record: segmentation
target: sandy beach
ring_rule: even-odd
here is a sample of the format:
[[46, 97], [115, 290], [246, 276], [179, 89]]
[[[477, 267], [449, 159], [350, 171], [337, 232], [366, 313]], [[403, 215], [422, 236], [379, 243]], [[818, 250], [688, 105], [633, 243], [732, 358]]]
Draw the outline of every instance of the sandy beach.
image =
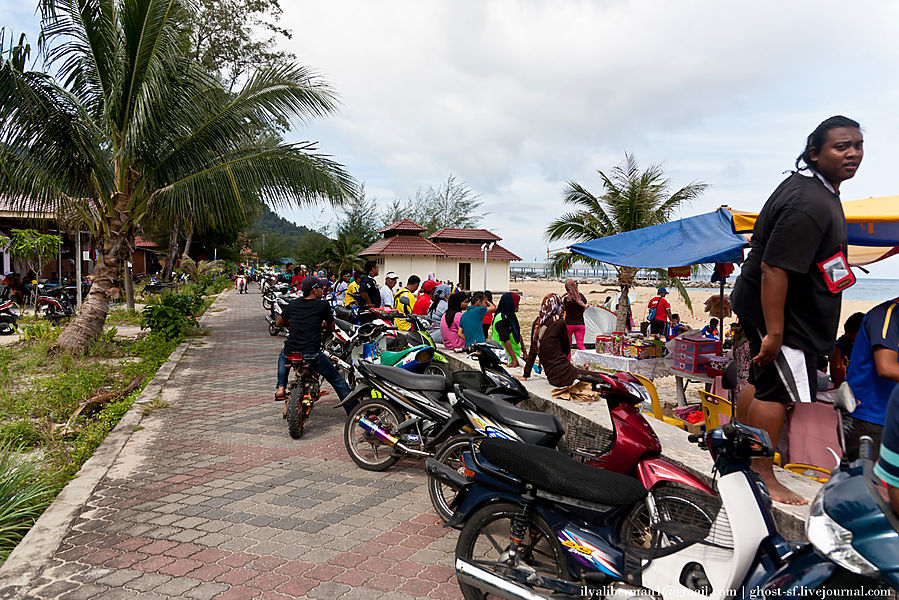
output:
[[[511, 289], [522, 294], [519, 310], [519, 318], [527, 349], [529, 343], [530, 325], [537, 316], [542, 298], [547, 294], [552, 293], [565, 294], [564, 280], [536, 279], [518, 279], [509, 282]], [[670, 293], [667, 297], [672, 307], [672, 312], [680, 315], [682, 322], [693, 328], [702, 328], [712, 316], [705, 312], [705, 302], [713, 293], [707, 290], [687, 289], [692, 305], [692, 312], [678, 292], [669, 287]], [[590, 304], [602, 305], [607, 296], [617, 294], [617, 289], [609, 286], [586, 282], [579, 282], [579, 288]], [[646, 317], [648, 301], [656, 295], [656, 287], [638, 287], [633, 290], [639, 297], [633, 301], [633, 315], [637, 326]], [[877, 298], [869, 301], [843, 301], [840, 330], [842, 335], [842, 324], [848, 316], [855, 312], [865, 312], [886, 299]], [[660, 398], [665, 404], [674, 405], [676, 401], [676, 395], [673, 377], [664, 377], [655, 381]], [[735, 318], [725, 318], [725, 326], [729, 325]], [[726, 289], [724, 294], [729, 294], [730, 289]]]

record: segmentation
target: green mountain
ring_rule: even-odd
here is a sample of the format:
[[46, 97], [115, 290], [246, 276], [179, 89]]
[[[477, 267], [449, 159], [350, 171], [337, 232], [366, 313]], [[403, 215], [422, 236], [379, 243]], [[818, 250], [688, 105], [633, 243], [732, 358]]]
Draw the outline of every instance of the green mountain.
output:
[[294, 262], [306, 264], [316, 264], [322, 260], [323, 252], [329, 241], [327, 237], [304, 226], [298, 225], [278, 215], [268, 208], [264, 206], [259, 216], [247, 229], [251, 247], [263, 260], [274, 261], [283, 258], [291, 258]]

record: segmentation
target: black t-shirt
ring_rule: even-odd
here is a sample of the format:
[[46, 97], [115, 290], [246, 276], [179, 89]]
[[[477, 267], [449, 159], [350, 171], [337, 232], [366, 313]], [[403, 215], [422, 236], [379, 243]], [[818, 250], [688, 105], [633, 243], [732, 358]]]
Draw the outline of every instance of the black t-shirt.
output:
[[755, 224], [749, 251], [731, 297], [734, 312], [761, 332], [766, 332], [761, 300], [761, 262], [786, 270], [788, 274], [788, 289], [784, 311], [785, 323], [783, 344], [807, 352], [829, 355], [832, 351], [838, 328], [841, 305], [841, 293], [830, 293], [818, 265], [841, 251], [845, 254], [848, 244], [845, 218], [838, 196], [831, 192], [818, 177], [795, 173], [782, 182], [765, 204]]
[[[584, 318], [583, 318], [585, 307], [568, 297], [564, 297], [563, 304], [565, 312], [565, 320], [568, 325], [584, 325]], [[586, 299], [583, 294], [579, 294], [581, 300], [586, 304]]]
[[282, 316], [290, 325], [290, 331], [284, 347], [292, 351], [298, 351], [308, 355], [322, 350], [322, 323], [333, 323], [334, 318], [329, 304], [323, 300], [298, 298], [292, 301], [285, 307]]
[[[381, 307], [381, 301], [380, 290], [374, 278], [371, 275], [367, 274], [360, 279], [360, 294], [364, 292], [367, 294], [370, 301], [370, 306], [377, 307]], [[361, 294], [358, 298], [362, 299]]]

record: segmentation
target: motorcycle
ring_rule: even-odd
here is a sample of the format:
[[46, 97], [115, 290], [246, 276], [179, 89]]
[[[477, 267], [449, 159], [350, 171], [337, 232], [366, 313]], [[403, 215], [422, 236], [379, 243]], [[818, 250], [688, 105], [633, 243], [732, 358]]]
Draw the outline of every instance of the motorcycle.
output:
[[247, 287], [247, 276], [243, 274], [238, 274], [236, 278], [236, 288], [240, 294], [246, 293], [248, 292]]
[[41, 294], [45, 288], [44, 284], [37, 285], [39, 294], [37, 305], [37, 309], [41, 316], [49, 320], [53, 326], [57, 326], [61, 320], [70, 317], [74, 315], [74, 309], [68, 298], [66, 291], [58, 287], [48, 290], [45, 294]]
[[285, 282], [275, 282], [270, 284], [262, 294], [262, 303], [263, 309], [271, 311], [277, 299], [289, 296], [291, 287], [289, 283]]
[[[661, 457], [661, 442], [637, 406], [648, 399], [648, 394], [640, 382], [628, 372], [614, 375], [597, 374], [598, 383], [594, 385], [605, 401], [610, 413], [612, 428], [609, 433], [597, 426], [573, 428], [566, 433], [564, 447], [560, 449], [572, 457], [590, 466], [634, 477], [647, 489], [663, 483], [685, 486], [709, 494], [714, 494], [713, 490], [696, 477]], [[446, 522], [453, 516], [452, 506], [457, 491], [470, 484], [462, 465], [462, 455], [468, 448], [468, 441], [460, 439], [453, 444], [447, 443], [426, 465], [429, 476], [428, 486], [432, 504], [440, 517]], [[489, 428], [482, 434], [486, 437], [503, 437], [536, 445], [546, 445], [536, 441], [513, 436], [493, 433]], [[466, 400], [484, 403], [484, 399], [470, 392], [462, 391]], [[435, 467], [438, 462], [443, 469]]]
[[[576, 597], [673, 596], [702, 599], [781, 597], [826, 597], [829, 590], [840, 590], [839, 595], [880, 595], [888, 587], [899, 590], [897, 520], [884, 505], [871, 474], [871, 461], [864, 458], [839, 468], [812, 504], [807, 523], [809, 545], [790, 544], [776, 531], [767, 489], [749, 467], [754, 457], [773, 457], [773, 444], [765, 431], [733, 421], [719, 428], [687, 437], [713, 456], [719, 497], [679, 489], [675, 495], [656, 488], [648, 490], [637, 481], [609, 471], [589, 469], [550, 450], [497, 439], [483, 440], [477, 450], [464, 454], [465, 467], [473, 473], [473, 481], [455, 513], [468, 516], [456, 547], [456, 573], [465, 599], [483, 598], [487, 593], [517, 599]], [[649, 528], [642, 528], [631, 518], [639, 511], [650, 517]], [[865, 458], [871, 451], [868, 437], [860, 453]]]
[[20, 310], [14, 301], [10, 300], [0, 304], [0, 335], [10, 335], [16, 332], [17, 328], [17, 323], [21, 315]]

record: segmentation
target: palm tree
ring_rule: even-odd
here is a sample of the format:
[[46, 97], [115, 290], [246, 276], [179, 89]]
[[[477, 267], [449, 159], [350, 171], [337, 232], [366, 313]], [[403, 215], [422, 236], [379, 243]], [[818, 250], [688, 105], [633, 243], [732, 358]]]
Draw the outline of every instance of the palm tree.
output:
[[20, 50], [7, 52], [0, 67], [0, 192], [76, 219], [93, 232], [101, 251], [89, 296], [72, 322], [57, 339], [61, 349], [82, 349], [103, 330], [111, 288], [129, 252], [128, 240], [145, 225], [157, 220], [172, 223], [179, 214], [210, 228], [242, 217], [246, 205], [259, 200], [274, 206], [329, 200], [338, 203], [356, 193], [354, 182], [341, 165], [320, 154], [313, 143], [288, 144], [270, 134], [258, 134], [279, 120], [302, 120], [331, 113], [336, 107], [335, 93], [308, 69], [294, 64], [257, 70], [236, 93], [229, 93], [188, 54], [184, 24], [190, 22], [187, 2], [174, 0], [41, 0], [41, 46], [49, 73], [26, 69]]
[[367, 247], [356, 237], [341, 231], [335, 239], [331, 240], [326, 251], [325, 264], [334, 272], [339, 274], [345, 270], [351, 271], [356, 270], [361, 270], [364, 265], [364, 261], [358, 254]]
[[[582, 242], [667, 222], [675, 209], [699, 196], [708, 186], [703, 182], [693, 182], [669, 195], [669, 180], [665, 178], [660, 165], [652, 165], [644, 171], [640, 170], [635, 157], [626, 153], [624, 162], [615, 166], [609, 175], [598, 170], [603, 183], [603, 194], [598, 198], [577, 182], [569, 182], [564, 192], [563, 203], [577, 207], [574, 211], [562, 215], [548, 226], [545, 235], [548, 241], [566, 240]], [[627, 293], [634, 284], [637, 269], [615, 266], [621, 293], [617, 310], [617, 328], [623, 332], [627, 321]], [[571, 252], [558, 252], [552, 256], [551, 269], [559, 275], [567, 270], [575, 257]], [[674, 279], [667, 282], [678, 289], [689, 305], [689, 297], [680, 281]], [[577, 259], [587, 263], [596, 262], [578, 255]], [[667, 280], [667, 272], [659, 271], [662, 277]]]

